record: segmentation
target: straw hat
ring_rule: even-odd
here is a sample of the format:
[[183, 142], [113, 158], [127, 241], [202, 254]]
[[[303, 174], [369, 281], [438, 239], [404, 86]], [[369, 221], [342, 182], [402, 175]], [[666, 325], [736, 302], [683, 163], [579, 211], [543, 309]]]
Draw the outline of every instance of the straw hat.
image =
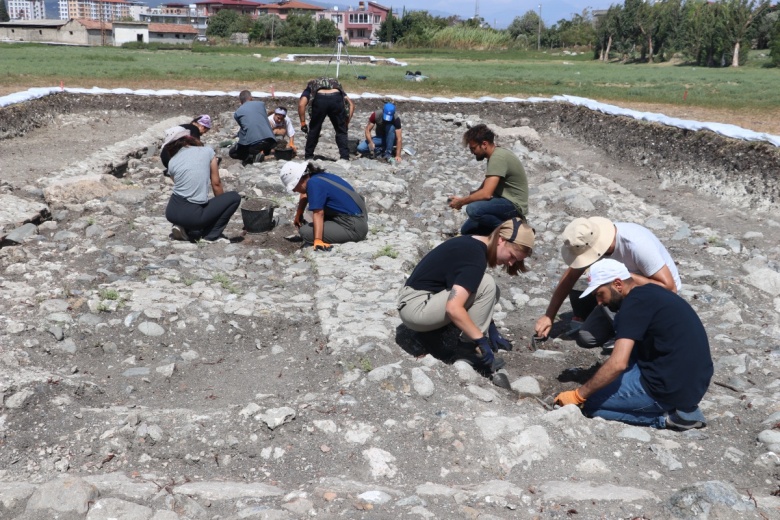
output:
[[592, 217], [588, 218], [578, 218], [574, 220], [566, 227], [561, 236], [563, 243], [561, 250], [561, 254], [565, 262], [572, 268], [579, 269], [589, 266], [602, 257], [611, 246], [616, 234], [614, 225], [609, 219], [601, 217]]

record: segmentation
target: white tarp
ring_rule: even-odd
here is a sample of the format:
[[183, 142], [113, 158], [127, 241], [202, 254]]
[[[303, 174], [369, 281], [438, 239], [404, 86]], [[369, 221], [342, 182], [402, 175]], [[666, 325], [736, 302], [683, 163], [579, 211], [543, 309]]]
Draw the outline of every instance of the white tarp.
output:
[[[749, 141], [764, 141], [780, 148], [780, 136], [748, 130], [735, 125], [712, 122], [701, 122], [670, 117], [657, 113], [636, 111], [579, 97], [566, 95], [549, 98], [532, 97], [528, 98], [506, 97], [500, 99], [487, 96], [479, 98], [456, 97], [452, 98], [440, 97], [427, 98], [418, 96], [407, 97], [398, 95], [381, 95], [372, 93], [350, 94], [353, 99], [372, 99], [388, 97], [398, 101], [416, 101], [446, 103], [467, 103], [500, 102], [510, 103], [525, 102], [531, 103], [554, 102], [565, 102], [607, 114], [624, 116], [643, 121], [653, 122], [693, 131], [706, 130], [731, 138]], [[0, 107], [21, 103], [61, 91], [77, 94], [114, 94], [152, 96], [171, 96], [175, 95], [216, 97], [221, 96], [237, 97], [239, 92], [181, 90], [168, 89], [164, 90], [135, 90], [123, 88], [109, 89], [95, 87], [91, 89], [51, 87], [47, 88], [33, 88], [20, 92], [0, 97]], [[298, 94], [283, 92], [275, 92], [274, 97], [297, 98]], [[259, 98], [272, 97], [271, 93], [253, 92], [253, 96]]]

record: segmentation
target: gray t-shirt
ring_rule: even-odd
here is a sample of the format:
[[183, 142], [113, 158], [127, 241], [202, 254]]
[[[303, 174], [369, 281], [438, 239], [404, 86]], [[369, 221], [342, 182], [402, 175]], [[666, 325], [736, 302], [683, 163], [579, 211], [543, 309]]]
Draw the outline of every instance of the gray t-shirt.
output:
[[195, 204], [205, 204], [208, 200], [209, 188], [211, 184], [210, 179], [210, 163], [215, 154], [214, 150], [209, 147], [190, 146], [181, 149], [169, 162], [168, 171], [174, 182], [173, 194], [180, 196]]
[[667, 250], [656, 236], [648, 229], [638, 224], [618, 222], [614, 224], [617, 228], [614, 252], [608, 257], [624, 264], [629, 272], [642, 275], [646, 277], [651, 277], [666, 265], [671, 273], [678, 291], [682, 288], [681, 280], [674, 261]]
[[234, 118], [240, 126], [238, 144], [245, 145], [251, 145], [269, 138], [274, 139], [274, 134], [268, 121], [268, 117], [265, 104], [261, 101], [252, 100], [246, 102], [239, 107], [234, 114]]

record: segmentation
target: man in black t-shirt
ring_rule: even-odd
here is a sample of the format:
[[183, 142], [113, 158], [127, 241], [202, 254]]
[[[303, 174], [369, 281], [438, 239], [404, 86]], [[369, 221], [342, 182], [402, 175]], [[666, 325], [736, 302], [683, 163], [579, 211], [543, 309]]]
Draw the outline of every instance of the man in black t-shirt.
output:
[[612, 259], [603, 259], [590, 266], [589, 285], [582, 297], [594, 292], [599, 303], [618, 313], [615, 320], [616, 340], [613, 353], [588, 382], [577, 389], [560, 393], [556, 398], [556, 403], [561, 405], [574, 404], [581, 406], [585, 415], [634, 424], [681, 430], [704, 427], [707, 422], [698, 406], [708, 387], [713, 374], [713, 366], [706, 332], [694, 309], [678, 295], [658, 285], [649, 283], [641, 285], [633, 279], [624, 264]]

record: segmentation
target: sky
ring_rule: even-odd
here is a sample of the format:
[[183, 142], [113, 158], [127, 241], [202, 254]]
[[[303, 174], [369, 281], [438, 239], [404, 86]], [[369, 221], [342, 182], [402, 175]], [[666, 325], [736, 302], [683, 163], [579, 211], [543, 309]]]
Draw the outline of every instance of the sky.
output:
[[[507, 27], [515, 17], [521, 16], [530, 10], [538, 11], [541, 3], [542, 17], [545, 24], [549, 26], [561, 19], [571, 19], [573, 14], [581, 14], [584, 9], [607, 9], [611, 4], [618, 3], [622, 4], [622, 0], [570, 0], [549, 2], [544, 0], [479, 0], [479, 15], [494, 28], [503, 29]], [[393, 8], [394, 12], [401, 13], [404, 7], [408, 10], [426, 10], [433, 15], [440, 16], [457, 15], [464, 19], [473, 17], [477, 6], [477, 0], [401, 0], [374, 0], [383, 5]]]

